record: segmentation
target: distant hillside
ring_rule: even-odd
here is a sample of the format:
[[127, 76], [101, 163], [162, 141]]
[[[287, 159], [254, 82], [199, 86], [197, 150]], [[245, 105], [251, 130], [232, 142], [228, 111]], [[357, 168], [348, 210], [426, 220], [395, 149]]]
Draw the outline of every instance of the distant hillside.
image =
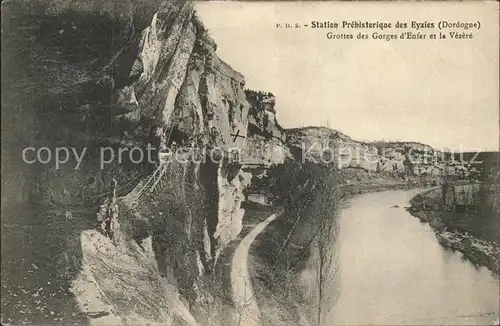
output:
[[325, 127], [309, 126], [300, 128], [290, 128], [285, 130], [287, 145], [292, 148], [291, 152], [300, 153], [304, 159], [315, 161], [325, 160], [324, 152], [332, 152], [336, 163], [342, 169], [361, 169], [367, 171], [388, 173], [398, 178], [433, 176], [451, 175], [463, 178], [475, 175], [481, 179], [487, 174], [495, 174], [491, 171], [498, 171], [499, 152], [469, 153], [450, 153], [435, 149], [429, 145], [413, 141], [375, 141], [369, 142], [356, 140], [341, 132]]

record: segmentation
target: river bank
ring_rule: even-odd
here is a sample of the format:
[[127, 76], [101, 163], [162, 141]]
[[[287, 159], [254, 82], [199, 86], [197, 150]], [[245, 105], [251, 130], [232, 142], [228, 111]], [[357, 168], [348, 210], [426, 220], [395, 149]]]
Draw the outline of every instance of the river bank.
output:
[[410, 201], [421, 189], [369, 193], [354, 197], [338, 217], [339, 231], [333, 250], [337, 259], [338, 272], [335, 280], [328, 288], [327, 292], [338, 297], [322, 325], [493, 325], [498, 318], [498, 280], [487, 268], [475, 266], [458, 252], [445, 249], [438, 241], [431, 226], [427, 223], [423, 223], [409, 214], [404, 208], [409, 206]]
[[[291, 211], [286, 211], [284, 214], [271, 223], [267, 227], [255, 240], [250, 250], [249, 268], [264, 324], [269, 325], [305, 325], [314, 324], [315, 317], [310, 308], [314, 304], [314, 289], [303, 287], [302, 273], [311, 257], [311, 243], [319, 222], [312, 214], [304, 213], [298, 222], [292, 217]], [[417, 187], [404, 182], [395, 182], [383, 184], [354, 184], [340, 187], [343, 195], [342, 202], [347, 201], [362, 194], [394, 190], [405, 190]], [[288, 241], [288, 246], [283, 246], [284, 241]], [[293, 227], [292, 237], [288, 238]]]
[[[427, 223], [432, 227], [439, 242], [442, 246], [462, 253], [464, 257], [477, 266], [484, 266], [494, 273], [498, 275], [500, 271], [500, 245], [496, 241], [482, 237], [476, 232], [466, 226], [458, 227], [455, 221], [459, 219], [459, 215], [465, 214], [457, 214], [440, 210], [438, 206], [430, 204], [426, 209], [418, 204], [427, 200], [427, 202], [437, 201], [436, 196], [432, 190], [428, 190], [413, 197], [410, 202], [411, 206], [405, 209], [412, 215]], [[480, 217], [472, 217], [478, 219]]]
[[494, 242], [485, 240], [466, 232], [465, 233], [455, 230], [449, 231], [443, 222], [441, 217], [444, 212], [436, 211], [428, 211], [420, 210], [410, 207], [406, 210], [412, 215], [427, 223], [432, 227], [439, 242], [444, 247], [461, 252], [465, 257], [477, 266], [484, 266], [493, 272], [498, 275], [500, 271], [499, 258], [500, 250], [500, 246]]

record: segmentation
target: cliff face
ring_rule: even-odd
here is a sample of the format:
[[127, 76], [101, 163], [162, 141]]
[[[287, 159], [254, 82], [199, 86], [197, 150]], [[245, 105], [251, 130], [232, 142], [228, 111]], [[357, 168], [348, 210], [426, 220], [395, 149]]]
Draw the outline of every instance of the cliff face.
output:
[[[195, 14], [190, 3], [165, 6], [153, 16], [151, 24], [143, 31], [139, 47], [139, 55], [132, 67], [143, 67], [138, 79], [127, 88], [128, 94], [135, 94], [137, 104], [134, 109], [116, 118], [120, 122], [137, 123], [135, 130], [144, 130], [152, 125], [156, 126], [155, 135], [159, 137], [160, 146], [172, 147], [175, 141], [177, 146], [194, 147], [198, 150], [207, 150], [211, 153], [200, 158], [207, 162], [199, 163], [192, 155], [183, 159], [175, 158], [164, 175], [166, 179], [176, 179], [182, 189], [172, 189], [172, 194], [185, 199], [184, 204], [174, 197], [166, 202], [167, 206], [183, 205], [188, 208], [179, 214], [164, 214], [187, 220], [201, 219], [197, 223], [205, 226], [204, 232], [192, 232], [188, 228], [185, 232], [189, 238], [198, 239], [208, 236], [198, 254], [214, 262], [225, 244], [236, 237], [241, 230], [243, 211], [240, 207], [242, 199], [238, 164], [225, 159], [228, 151], [245, 147], [248, 105], [243, 90], [245, 82], [243, 76], [219, 59], [215, 52], [216, 46]], [[191, 193], [184, 188], [190, 186], [207, 196], [202, 205], [190, 200]], [[210, 156], [213, 148], [220, 148], [220, 158], [215, 159]], [[192, 205], [197, 205], [198, 214], [192, 213]], [[216, 185], [210, 191], [204, 188], [212, 185]], [[207, 180], [202, 185], [198, 185], [203, 179]]]
[[250, 107], [248, 113], [248, 137], [246, 147], [244, 154], [244, 162], [247, 167], [268, 167], [274, 164], [280, 164], [284, 163], [286, 157], [290, 157], [290, 152], [286, 142], [285, 130], [279, 124], [276, 118], [276, 99], [273, 94], [269, 93], [246, 90], [245, 93]]
[[[150, 26], [143, 31], [139, 46], [140, 52], [133, 65], [131, 73], [142, 68], [142, 72], [136, 81], [124, 90], [133, 98], [139, 98], [134, 109], [115, 119], [139, 123], [138, 129], [147, 128], [154, 124], [164, 132], [171, 132], [168, 142], [196, 142], [202, 145], [210, 144], [228, 149], [232, 146], [241, 147], [245, 144], [248, 106], [243, 90], [245, 82], [243, 76], [235, 71], [215, 54], [216, 46], [213, 40], [208, 36], [204, 27], [194, 14], [191, 4], [171, 5], [162, 9], [154, 15]], [[239, 132], [240, 137], [233, 141], [230, 134]]]
[[[196, 16], [191, 3], [126, 1], [118, 3], [31, 1], [2, 4], [2, 48], [7, 50], [6, 60], [2, 60], [2, 84], [7, 97], [2, 99], [2, 129], [7, 132], [2, 138], [2, 173], [9, 176], [1, 181], [9, 206], [2, 201], [2, 208], [33, 202], [71, 210], [68, 205], [99, 205], [112, 189], [113, 179], [117, 181], [117, 213], [114, 219], [114, 244], [93, 229], [83, 230], [80, 237], [83, 270], [73, 282], [74, 294], [81, 303], [81, 310], [91, 313], [83, 304], [87, 299], [101, 303], [102, 310], [124, 322], [181, 323], [192, 324], [193, 318], [187, 315], [181, 301], [169, 302], [160, 300], [155, 314], [144, 305], [133, 309], [122, 300], [115, 287], [120, 287], [125, 295], [131, 289], [144, 285], [151, 297], [160, 298], [173, 289], [162, 283], [160, 274], [170, 281], [191, 304], [210, 301], [202, 290], [201, 277], [211, 272], [223, 248], [241, 232], [243, 212], [240, 205], [244, 198], [242, 191], [249, 178], [241, 170], [241, 163], [232, 159], [246, 146], [249, 105], [244, 92], [245, 79], [217, 56], [216, 45]], [[56, 148], [63, 147], [86, 153], [78, 170], [72, 157], [59, 167], [35, 163], [29, 166], [20, 159], [25, 146]], [[144, 157], [139, 162], [128, 154], [134, 147], [146, 153], [148, 143], [156, 149], [179, 148], [182, 153], [158, 171], [159, 151], [153, 151], [151, 162]], [[150, 281], [129, 277], [111, 277], [104, 272], [108, 267], [121, 276], [134, 270]], [[114, 149], [115, 158], [102, 167], [102, 148]], [[94, 209], [88, 209], [89, 219], [97, 223]], [[131, 199], [139, 191], [145, 195]], [[124, 155], [121, 159], [117, 156], [121, 148]], [[65, 246], [59, 250], [70, 252]]]

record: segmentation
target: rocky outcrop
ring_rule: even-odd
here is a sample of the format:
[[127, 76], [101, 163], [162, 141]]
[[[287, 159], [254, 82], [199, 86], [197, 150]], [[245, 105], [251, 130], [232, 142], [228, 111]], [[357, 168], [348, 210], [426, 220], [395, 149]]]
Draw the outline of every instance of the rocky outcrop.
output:
[[271, 93], [258, 92], [246, 89], [245, 93], [250, 106], [248, 113], [248, 137], [244, 155], [244, 162], [247, 167], [269, 167], [276, 164], [283, 164], [286, 157], [290, 157], [290, 152], [286, 142], [285, 130], [279, 124], [276, 117], [276, 97]]
[[83, 258], [81, 270], [72, 284], [71, 292], [75, 294], [80, 309], [89, 319], [87, 324], [94, 325], [147, 324], [164, 325], [198, 325], [182, 301], [177, 289], [160, 275], [151, 247], [151, 238], [146, 239], [138, 244], [132, 242], [127, 246], [118, 245], [102, 234], [94, 230], [85, 230], [81, 235]]
[[276, 118], [276, 100], [275, 96], [271, 93], [258, 92], [250, 90], [246, 90], [245, 93], [250, 106], [249, 113], [249, 136], [262, 136], [269, 140], [273, 139], [285, 141], [284, 129], [279, 124]]
[[[138, 261], [112, 267], [125, 273], [136, 267], [145, 278], [165, 276], [191, 304], [211, 301], [203, 292], [200, 277], [210, 273], [226, 244], [237, 237], [242, 227], [242, 190], [249, 178], [241, 169], [242, 163], [232, 157], [246, 147], [249, 104], [244, 93], [245, 79], [217, 56], [215, 44], [198, 18], [190, 2], [157, 2], [126, 1], [110, 4], [50, 1], [31, 1], [2, 4], [2, 48], [6, 50], [9, 64], [2, 62], [2, 85], [10, 96], [2, 101], [2, 112], [9, 121], [5, 129], [9, 140], [7, 148], [2, 148], [2, 172], [11, 176], [1, 184], [7, 191], [25, 193], [24, 188], [35, 189], [29, 198], [12, 193], [11, 203], [37, 202], [52, 206], [83, 205], [96, 206], [109, 194], [116, 179], [119, 211], [111, 244], [123, 259]], [[26, 165], [21, 160], [21, 151], [26, 146], [54, 148], [60, 146], [87, 151], [79, 169], [75, 170], [74, 160], [69, 160], [62, 168], [54, 170], [43, 164]], [[146, 321], [156, 323], [175, 322], [175, 316], [154, 315], [145, 308], [131, 313], [115, 294], [116, 302], [107, 300], [104, 308], [128, 323]], [[185, 153], [165, 166], [160, 178], [154, 180], [144, 196], [135, 202], [123, 200], [141, 188], [159, 166], [159, 149], [195, 148], [197, 153]], [[106, 259], [116, 257], [112, 252], [102, 256], [101, 266], [95, 256], [101, 238], [82, 232], [83, 264], [107, 267]], [[96, 283], [104, 294], [117, 284], [105, 273], [87, 267], [75, 286], [82, 290], [82, 283]], [[146, 260], [136, 259], [143, 239], [150, 239], [156, 267], [149, 274]], [[121, 148], [123, 154], [134, 147], [145, 154], [138, 164], [129, 155], [117, 156]], [[102, 165], [102, 148], [114, 149], [115, 158], [108, 164]], [[127, 276], [119, 284], [125, 292], [139, 284]], [[150, 297], [161, 297], [164, 289], [152, 281]], [[151, 161], [145, 156], [148, 143], [154, 148]], [[7, 189], [10, 185], [18, 183], [18, 189]], [[91, 216], [97, 209], [89, 209]]]

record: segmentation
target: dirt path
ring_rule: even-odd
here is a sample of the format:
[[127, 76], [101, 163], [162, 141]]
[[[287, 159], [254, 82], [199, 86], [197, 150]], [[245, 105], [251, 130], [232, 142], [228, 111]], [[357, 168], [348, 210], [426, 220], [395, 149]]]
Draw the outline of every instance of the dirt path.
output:
[[272, 221], [276, 219], [277, 214], [272, 214], [264, 221], [260, 223], [241, 241], [234, 254], [231, 265], [231, 284], [233, 300], [238, 314], [238, 325], [245, 325], [250, 326], [257, 325], [261, 325], [260, 312], [251, 283], [251, 279], [248, 267], [248, 258], [250, 246], [258, 235]]

